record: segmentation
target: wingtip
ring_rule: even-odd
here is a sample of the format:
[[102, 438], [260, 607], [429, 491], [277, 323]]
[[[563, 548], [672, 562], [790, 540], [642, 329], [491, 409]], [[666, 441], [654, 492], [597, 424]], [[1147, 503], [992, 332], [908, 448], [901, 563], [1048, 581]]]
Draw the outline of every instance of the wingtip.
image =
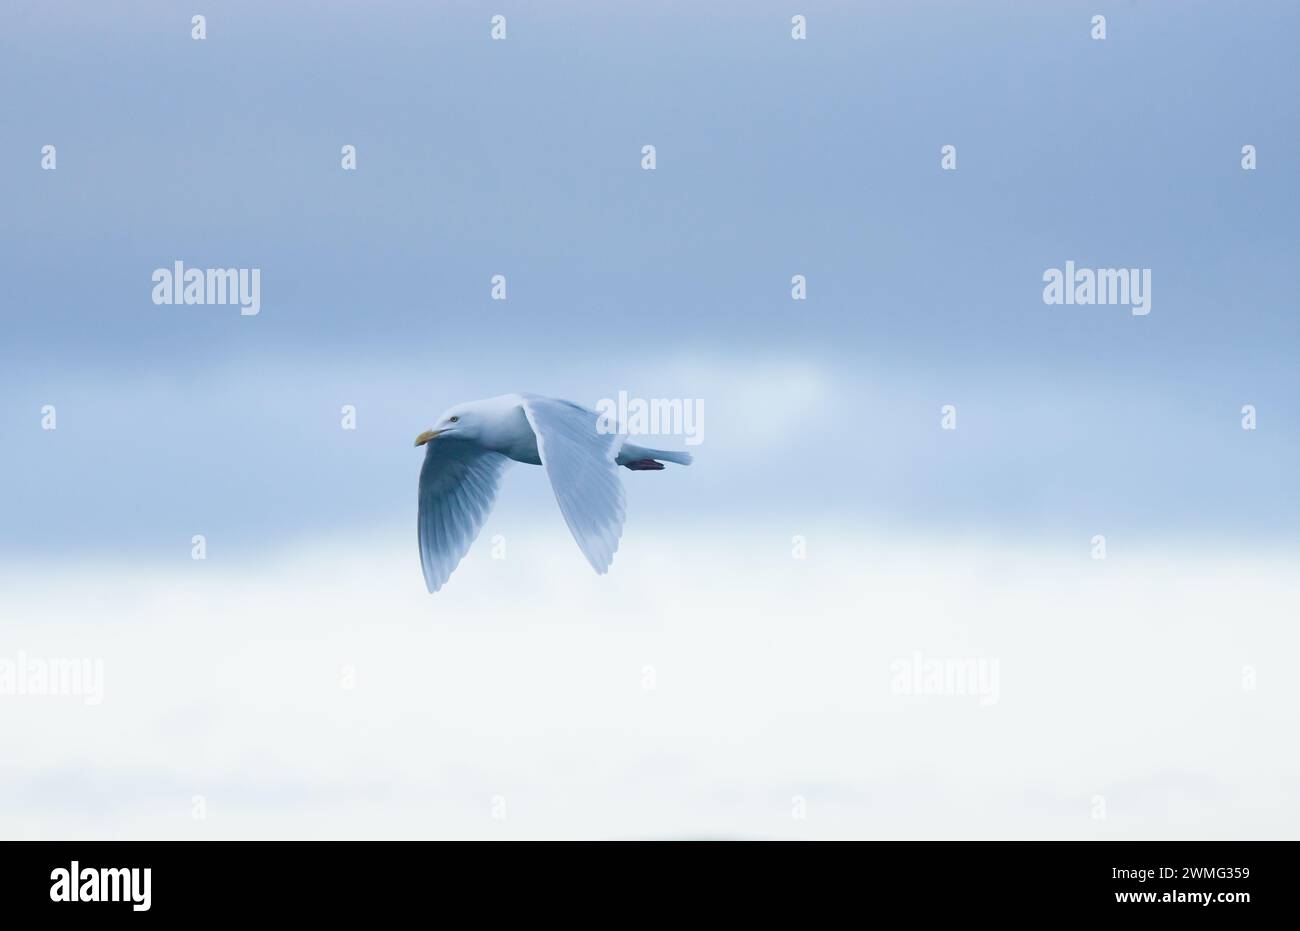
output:
[[428, 594], [435, 594], [441, 589], [446, 582], [447, 578], [438, 581], [435, 575], [431, 575], [427, 570], [424, 574], [424, 579], [426, 586], [426, 590]]
[[603, 575], [607, 574], [611, 567], [617, 550], [609, 553], [605, 558], [602, 565], [594, 555], [583, 552], [589, 564], [598, 575]]

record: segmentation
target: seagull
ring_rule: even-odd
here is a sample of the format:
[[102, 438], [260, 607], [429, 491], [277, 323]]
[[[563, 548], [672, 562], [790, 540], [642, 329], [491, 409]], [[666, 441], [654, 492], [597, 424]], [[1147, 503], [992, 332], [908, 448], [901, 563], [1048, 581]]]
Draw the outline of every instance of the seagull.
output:
[[625, 500], [617, 466], [636, 471], [664, 469], [662, 460], [688, 466], [693, 459], [689, 453], [659, 450], [632, 445], [596, 412], [569, 401], [518, 393], [460, 404], [445, 412], [434, 427], [419, 434], [414, 445], [427, 447], [419, 481], [418, 508], [418, 540], [423, 573], [429, 593], [440, 590], [471, 546], [494, 502], [502, 472], [510, 460], [544, 467], [562, 514], [580, 550], [598, 574], [606, 573], [617, 550], [625, 517]]

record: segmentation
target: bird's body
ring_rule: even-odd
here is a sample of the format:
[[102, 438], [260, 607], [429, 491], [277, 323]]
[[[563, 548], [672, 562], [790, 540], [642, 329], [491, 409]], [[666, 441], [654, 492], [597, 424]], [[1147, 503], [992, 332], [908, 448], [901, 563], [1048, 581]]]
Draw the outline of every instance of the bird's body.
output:
[[510, 460], [545, 467], [561, 511], [579, 547], [598, 574], [607, 571], [618, 545], [624, 518], [624, 494], [615, 469], [620, 465], [635, 471], [663, 469], [660, 459], [689, 465], [690, 454], [651, 449], [629, 444], [596, 413], [571, 402], [527, 394], [511, 394], [458, 405], [441, 416], [438, 427], [418, 436], [415, 444], [427, 446], [420, 478], [418, 526], [421, 560], [427, 587], [433, 593], [442, 586], [471, 545], [493, 503], [501, 472]]
[[[536, 435], [529, 424], [519, 395], [503, 395], [458, 406], [455, 410], [472, 408], [475, 415], [479, 416], [481, 425], [476, 440], [478, 446], [499, 453], [514, 461], [534, 465], [542, 465], [537, 446]], [[454, 415], [453, 411], [448, 413], [448, 417]]]

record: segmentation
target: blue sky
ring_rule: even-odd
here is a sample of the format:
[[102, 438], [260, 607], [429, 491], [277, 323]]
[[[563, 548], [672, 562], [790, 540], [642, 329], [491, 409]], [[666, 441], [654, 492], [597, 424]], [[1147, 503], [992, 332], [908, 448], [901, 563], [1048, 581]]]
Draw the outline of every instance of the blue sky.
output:
[[[667, 520], [723, 520], [754, 513], [825, 516], [920, 533], [1073, 534], [1120, 525], [1129, 533], [1295, 537], [1300, 426], [1295, 283], [1298, 147], [1294, 4], [1111, 4], [802, 4], [811, 39], [791, 42], [788, 10], [770, 3], [658, 4], [649, 12], [582, 3], [505, 5], [223, 3], [208, 10], [208, 40], [191, 41], [188, 12], [160, 2], [73, 8], [18, 1], [0, 13], [0, 77], [7, 87], [0, 158], [5, 335], [0, 351], [6, 504], [0, 546], [56, 553], [121, 547], [167, 552], [199, 526], [249, 545], [323, 530], [407, 519], [419, 460], [408, 441], [452, 402], [520, 389], [589, 402], [618, 393], [703, 398], [711, 426], [690, 476], [637, 484], [631, 507]], [[153, 306], [150, 273], [174, 262], [262, 268], [262, 314], [242, 319], [233, 308]], [[1152, 314], [1138, 319], [1121, 307], [1044, 306], [1041, 273], [1065, 263], [1153, 268]], [[798, 410], [770, 421], [741, 410], [781, 396], [784, 380]], [[487, 17], [508, 14], [509, 40], [489, 42]], [[337, 409], [357, 404], [361, 429], [342, 434]], [[957, 433], [938, 432], [940, 405], [959, 408]], [[38, 430], [41, 404], [59, 408], [58, 432]], [[508, 275], [509, 301], [489, 300], [489, 278]], [[791, 302], [789, 279], [808, 275], [809, 301]], [[40, 146], [58, 145], [58, 170], [39, 170]], [[358, 146], [359, 171], [339, 169], [342, 144]], [[938, 169], [943, 144], [958, 146], [958, 171]], [[1255, 433], [1238, 429], [1244, 403], [1260, 411]], [[644, 143], [658, 146], [658, 170], [639, 170]], [[1088, 37], [1094, 12], [1108, 15], [1108, 39]], [[1238, 167], [1245, 143], [1258, 146], [1259, 170]], [[518, 505], [552, 519], [545, 493]]]

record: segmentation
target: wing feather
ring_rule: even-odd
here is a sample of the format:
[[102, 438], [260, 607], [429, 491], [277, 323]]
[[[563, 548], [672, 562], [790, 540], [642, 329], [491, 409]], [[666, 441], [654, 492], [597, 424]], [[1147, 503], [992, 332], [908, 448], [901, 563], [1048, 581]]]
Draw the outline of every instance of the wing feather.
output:
[[534, 396], [523, 396], [522, 401], [525, 414], [536, 436], [539, 456], [549, 478], [561, 512], [578, 546], [597, 573], [603, 574], [607, 571], [618, 548], [625, 517], [625, 496], [614, 459], [623, 438], [614, 433], [602, 433], [597, 430], [598, 415], [571, 402]]
[[418, 537], [422, 568], [428, 591], [432, 593], [439, 590], [462, 559], [477, 536], [494, 502], [501, 474], [509, 460], [503, 455], [449, 437], [428, 442], [419, 482]]

